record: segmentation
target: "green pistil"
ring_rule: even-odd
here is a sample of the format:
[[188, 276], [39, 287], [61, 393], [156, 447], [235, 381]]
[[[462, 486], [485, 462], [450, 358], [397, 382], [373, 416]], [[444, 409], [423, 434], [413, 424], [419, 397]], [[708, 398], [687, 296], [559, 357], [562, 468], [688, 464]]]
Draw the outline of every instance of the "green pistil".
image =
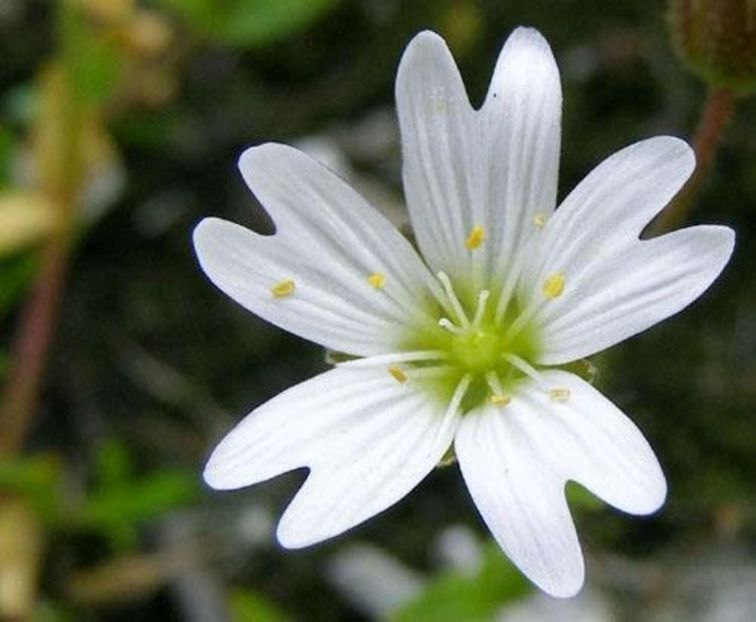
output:
[[496, 367], [501, 357], [503, 343], [497, 333], [481, 330], [471, 330], [471, 332], [452, 336], [451, 357], [456, 365], [474, 373], [483, 373]]

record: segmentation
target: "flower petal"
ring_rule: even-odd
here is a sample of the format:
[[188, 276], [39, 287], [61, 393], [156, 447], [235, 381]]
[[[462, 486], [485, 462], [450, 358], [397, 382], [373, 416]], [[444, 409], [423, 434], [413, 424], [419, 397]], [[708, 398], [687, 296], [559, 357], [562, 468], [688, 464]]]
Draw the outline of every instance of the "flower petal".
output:
[[731, 256], [734, 245], [734, 231], [722, 226], [695, 226], [646, 241], [636, 241], [629, 247], [618, 246], [615, 252], [584, 266], [577, 264], [565, 265], [566, 283], [563, 295], [544, 304], [535, 320], [544, 345], [539, 364], [556, 365], [591, 355], [641, 332], [685, 308], [703, 293], [719, 275]]
[[584, 571], [581, 551], [562, 489], [567, 480], [577, 481], [610, 504], [624, 511], [636, 514], [647, 514], [658, 509], [666, 497], [666, 483], [654, 453], [638, 429], [619, 409], [586, 382], [571, 374], [559, 371], [546, 371], [543, 376], [550, 387], [567, 389], [571, 394], [565, 403], [552, 401], [546, 390], [531, 383], [522, 386], [504, 410], [488, 407], [463, 417], [457, 433], [455, 448], [467, 486], [484, 520], [506, 553], [535, 584], [554, 596], [571, 596], [581, 588]]
[[[203, 220], [194, 231], [194, 244], [202, 269], [219, 288], [246, 308], [279, 327], [330, 348], [356, 355], [368, 355], [392, 352], [400, 331], [423, 315], [428, 288], [438, 287], [410, 245], [389, 222], [333, 173], [298, 150], [278, 144], [268, 144], [245, 151], [239, 161], [244, 179], [274, 220], [278, 232], [273, 236], [262, 236], [236, 224], [213, 218]], [[272, 293], [277, 283], [293, 282], [278, 297]], [[378, 284], [369, 280], [370, 275], [378, 275]]]
[[434, 270], [443, 270], [455, 277], [466, 270], [468, 261], [465, 240], [473, 225], [471, 208], [480, 198], [480, 183], [475, 177], [482, 161], [475, 148], [478, 137], [478, 125], [454, 60], [443, 39], [434, 33], [425, 31], [419, 34], [411, 41], [403, 55], [397, 74], [396, 96], [402, 143], [404, 188], [412, 226], [423, 255]]
[[684, 141], [669, 136], [660, 136], [636, 143], [619, 151], [602, 162], [570, 193], [544, 228], [531, 248], [523, 275], [524, 286], [528, 291], [531, 299], [539, 295], [541, 282], [550, 274], [583, 267], [616, 251], [618, 246], [626, 246], [636, 241], [642, 230], [652, 218], [658, 214], [686, 181], [695, 166], [694, 153]]
[[490, 165], [490, 193], [484, 205], [486, 212], [483, 218], [492, 231], [492, 248], [499, 250], [494, 269], [500, 278], [511, 265], [515, 253], [550, 217], [556, 206], [556, 199], [560, 150], [562, 95], [558, 68], [548, 43], [538, 31], [531, 28], [517, 28], [507, 40], [500, 54], [486, 100], [482, 110], [483, 136], [490, 138], [483, 143], [489, 150], [486, 157]]
[[[539, 213], [546, 219], [555, 206], [560, 137], [561, 95], [558, 70], [548, 44], [536, 30], [520, 27], [510, 36], [502, 50], [484, 106], [477, 112], [472, 109], [457, 67], [443, 40], [432, 32], [420, 33], [409, 45], [400, 63], [395, 93], [402, 137], [404, 185], [412, 224], [424, 255], [434, 270], [443, 270], [454, 278], [466, 280], [472, 274], [479, 283], [504, 274], [517, 247], [536, 229], [532, 219]], [[484, 233], [477, 248], [467, 246], [468, 237], [477, 226]]]
[[458, 419], [455, 412], [444, 416], [444, 407], [435, 405], [410, 382], [400, 383], [382, 368], [337, 368], [289, 389], [252, 412], [227, 435], [212, 454], [205, 471], [205, 480], [216, 489], [232, 489], [260, 482], [287, 471], [304, 466], [311, 468], [310, 475], [284, 514], [278, 528], [278, 539], [285, 547], [294, 548], [309, 545], [339, 534], [391, 506], [408, 493], [436, 466], [451, 443]]

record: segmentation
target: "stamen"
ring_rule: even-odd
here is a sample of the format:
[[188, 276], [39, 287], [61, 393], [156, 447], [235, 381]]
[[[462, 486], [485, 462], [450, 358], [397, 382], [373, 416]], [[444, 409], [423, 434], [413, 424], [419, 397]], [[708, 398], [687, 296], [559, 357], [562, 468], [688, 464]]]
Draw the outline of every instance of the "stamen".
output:
[[443, 328], [447, 330], [453, 334], [458, 335], [462, 334], [464, 331], [455, 325], [448, 319], [448, 318], [444, 317], [438, 320], [438, 325]]
[[475, 329], [479, 329], [486, 310], [486, 305], [490, 295], [490, 290], [483, 290], [479, 293], [478, 300], [478, 304], [474, 318], [472, 322], [472, 327]]
[[446, 359], [448, 355], [443, 351], [425, 350], [423, 351], [413, 351], [394, 353], [383, 355], [362, 358], [346, 361], [338, 364], [339, 367], [360, 368], [365, 368], [409, 362], [419, 362]]
[[544, 296], [548, 299], [555, 299], [562, 295], [565, 285], [565, 275], [560, 272], [556, 272], [547, 277], [543, 283], [542, 288]]
[[469, 320], [461, 304], [454, 291], [453, 287], [447, 274], [440, 270], [437, 275], [443, 286], [446, 294], [459, 322], [463, 328], [468, 329], [470, 328]]
[[541, 229], [545, 226], [547, 218], [545, 214], [541, 212], [536, 212], [533, 217], [533, 223], [536, 228]]
[[539, 307], [538, 300], [533, 300], [520, 314], [508, 328], [505, 334], [505, 340], [511, 342], [525, 326], [532, 317]]
[[488, 385], [491, 390], [494, 394], [503, 394], [504, 392], [500, 382], [498, 376], [495, 371], [490, 371], [485, 374], [485, 378]]
[[466, 373], [461, 379], [456, 388], [448, 407], [447, 413], [451, 413], [457, 411], [472, 380], [472, 376], [470, 373]]
[[456, 420], [456, 415], [463, 399], [471, 383], [472, 379], [471, 374], [467, 373], [460, 380], [454, 392], [444, 415], [442, 423], [435, 436], [434, 445], [445, 438], [448, 426], [454, 424]]
[[406, 374], [400, 367], [396, 366], [389, 366], [388, 369], [389, 374], [398, 382], [401, 384], [407, 383], [408, 378]]
[[511, 401], [511, 397], [507, 395], [501, 394], [492, 394], [489, 399], [491, 405], [499, 407], [503, 407], [508, 405]]
[[270, 289], [271, 293], [274, 298], [282, 298], [287, 297], [293, 294], [295, 290], [295, 282], [291, 279], [285, 279], [273, 285]]
[[371, 274], [367, 277], [367, 281], [374, 289], [379, 290], [384, 288], [386, 280], [386, 278], [384, 274], [376, 272]]
[[527, 376], [532, 379], [542, 387], [546, 387], [548, 384], [542, 374], [541, 374], [523, 359], [511, 353], [504, 353], [502, 356], [507, 362]]
[[565, 388], [557, 387], [549, 390], [549, 398], [553, 401], [563, 403], [567, 402], [569, 400], [571, 393], [569, 389]]
[[503, 407], [511, 402], [511, 397], [505, 393], [497, 375], [495, 371], [489, 371], [485, 376], [488, 385], [492, 392], [492, 393], [489, 399], [490, 403], [495, 406]]
[[475, 225], [471, 230], [467, 238], [466, 237], [465, 245], [468, 250], [475, 250], [481, 246], [485, 238], [485, 232], [484, 228], [480, 225]]
[[410, 375], [412, 380], [438, 377], [440, 375], [454, 371], [456, 368], [449, 365], [440, 365], [436, 366], [421, 367], [412, 369]]

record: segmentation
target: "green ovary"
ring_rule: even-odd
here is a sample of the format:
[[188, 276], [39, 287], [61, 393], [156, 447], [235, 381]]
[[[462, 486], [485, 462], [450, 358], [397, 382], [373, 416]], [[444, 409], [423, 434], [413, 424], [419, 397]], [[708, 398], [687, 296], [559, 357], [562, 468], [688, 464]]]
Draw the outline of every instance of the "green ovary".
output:
[[[495, 305], [488, 305], [488, 311], [478, 326], [471, 326], [466, 329], [455, 323], [456, 333], [434, 323], [429, 323], [415, 330], [403, 344], [403, 349], [410, 351], [436, 351], [442, 353], [442, 357], [438, 360], [402, 364], [410, 380], [427, 391], [432, 398], [443, 404], [448, 404], [462, 379], [469, 374], [472, 379], [462, 401], [461, 408], [463, 414], [482, 405], [494, 395], [490, 380], [493, 375], [501, 388], [501, 393], [509, 397], [526, 375], [504, 359], [504, 355], [512, 355], [532, 364], [540, 350], [540, 344], [537, 333], [533, 326], [526, 324], [513, 335], [508, 335], [508, 330], [520, 312], [515, 304], [510, 304], [508, 310], [498, 322], [494, 319], [492, 309]], [[433, 317], [440, 319], [447, 315], [439, 308], [434, 310]], [[431, 368], [439, 368], [438, 373], [432, 373]], [[422, 369], [424, 373], [412, 373]]]

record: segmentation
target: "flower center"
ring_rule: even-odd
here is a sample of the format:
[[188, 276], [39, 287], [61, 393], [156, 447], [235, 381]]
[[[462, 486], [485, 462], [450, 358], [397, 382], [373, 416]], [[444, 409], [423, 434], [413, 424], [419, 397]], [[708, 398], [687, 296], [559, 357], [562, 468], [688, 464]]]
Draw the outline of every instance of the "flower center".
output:
[[494, 368], [501, 362], [502, 346], [500, 337], [492, 332], [478, 329], [456, 335], [452, 338], [451, 349], [451, 354], [454, 361], [471, 372], [480, 373]]
[[539, 375], [527, 361], [536, 359], [538, 341], [530, 321], [521, 313], [515, 301], [509, 301], [503, 314], [498, 312], [499, 306], [492, 303], [490, 290], [482, 289], [466, 305], [458, 298], [447, 274], [439, 273], [438, 277], [443, 287], [445, 296], [431, 314], [439, 319], [432, 325], [425, 325], [408, 339], [405, 348], [408, 354], [402, 358], [401, 368], [406, 377], [445, 403], [456, 403], [465, 413], [487, 402], [502, 407], [508, 404], [517, 385], [526, 378]]

